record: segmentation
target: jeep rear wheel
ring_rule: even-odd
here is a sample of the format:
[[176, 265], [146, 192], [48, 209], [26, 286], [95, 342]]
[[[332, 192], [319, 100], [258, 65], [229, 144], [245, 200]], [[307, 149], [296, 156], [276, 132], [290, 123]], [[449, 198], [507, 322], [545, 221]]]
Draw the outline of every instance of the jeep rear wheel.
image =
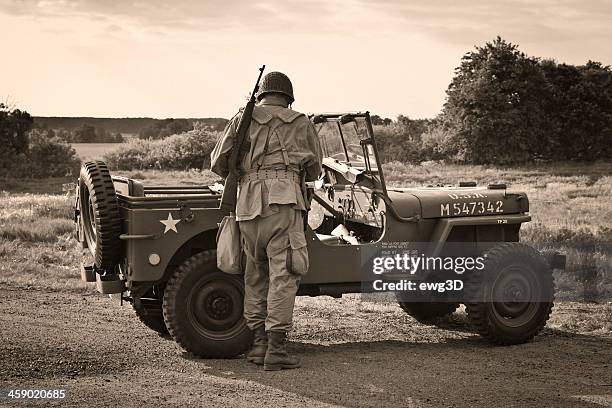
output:
[[427, 302], [402, 302], [398, 297], [398, 303], [401, 309], [407, 313], [420, 323], [430, 323], [436, 319], [452, 314], [459, 306], [459, 303]]
[[540, 332], [547, 322], [553, 306], [554, 284], [551, 270], [546, 261], [537, 250], [520, 243], [504, 243], [493, 248], [486, 253], [485, 267], [478, 278], [473, 281], [476, 302], [466, 304], [467, 313], [470, 320], [480, 334], [493, 343], [504, 345], [519, 344], [530, 340]]
[[156, 287], [147, 291], [142, 297], [138, 297], [138, 302], [135, 298], [132, 305], [139, 320], [149, 328], [160, 334], [168, 334], [168, 330], [165, 323], [163, 313], [162, 305], [163, 291], [161, 291]]
[[96, 267], [103, 269], [111, 269], [120, 262], [121, 252], [121, 242], [119, 237], [121, 232], [121, 220], [115, 191], [109, 169], [102, 160], [83, 163], [79, 179], [79, 196], [80, 222], [83, 233], [83, 240], [93, 256]]
[[241, 276], [230, 275], [217, 269], [216, 262], [216, 251], [205, 251], [188, 259], [175, 270], [164, 291], [163, 312], [166, 325], [171, 335], [182, 348], [198, 357], [207, 358], [231, 358], [247, 350], [252, 342], [252, 334], [246, 325], [243, 315], [244, 284]]

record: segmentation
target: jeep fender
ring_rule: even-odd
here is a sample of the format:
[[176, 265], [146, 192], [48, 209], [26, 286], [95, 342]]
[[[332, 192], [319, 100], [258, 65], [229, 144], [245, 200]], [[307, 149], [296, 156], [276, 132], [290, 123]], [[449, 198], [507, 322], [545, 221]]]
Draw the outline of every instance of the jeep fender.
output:
[[475, 227], [487, 225], [496, 225], [502, 228], [509, 225], [520, 224], [531, 221], [531, 216], [524, 214], [508, 214], [506, 215], [483, 216], [448, 218], [443, 218], [438, 220], [430, 239], [431, 243], [430, 250], [431, 256], [438, 256], [442, 250], [451, 233], [454, 228], [465, 227]]

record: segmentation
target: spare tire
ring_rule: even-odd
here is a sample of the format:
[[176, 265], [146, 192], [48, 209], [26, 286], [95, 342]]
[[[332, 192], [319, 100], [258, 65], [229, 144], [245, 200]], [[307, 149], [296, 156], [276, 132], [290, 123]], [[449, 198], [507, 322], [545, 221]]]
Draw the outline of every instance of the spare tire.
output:
[[119, 237], [121, 232], [121, 219], [116, 195], [111, 175], [107, 166], [103, 161], [91, 161], [83, 164], [79, 179], [79, 195], [80, 219], [84, 239], [93, 257], [96, 267], [111, 272], [121, 259], [121, 242]]

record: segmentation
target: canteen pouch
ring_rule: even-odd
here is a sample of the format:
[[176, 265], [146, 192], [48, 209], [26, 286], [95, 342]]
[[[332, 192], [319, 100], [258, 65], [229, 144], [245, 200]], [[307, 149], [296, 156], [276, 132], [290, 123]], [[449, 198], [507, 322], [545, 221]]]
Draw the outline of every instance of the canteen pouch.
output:
[[217, 243], [217, 268], [224, 272], [235, 275], [243, 273], [243, 261], [240, 232], [238, 223], [234, 214], [223, 217], [216, 237]]

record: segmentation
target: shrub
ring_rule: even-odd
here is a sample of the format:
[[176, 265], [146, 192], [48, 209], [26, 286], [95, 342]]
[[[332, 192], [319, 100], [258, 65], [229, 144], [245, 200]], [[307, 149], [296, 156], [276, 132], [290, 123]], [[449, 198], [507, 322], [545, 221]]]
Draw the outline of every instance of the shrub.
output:
[[105, 155], [104, 159], [111, 168], [122, 170], [142, 170], [150, 168], [168, 170], [202, 169], [210, 167], [210, 155], [221, 133], [213, 131], [196, 126], [194, 130], [180, 134], [170, 136], [161, 140], [148, 140], [134, 139], [121, 146], [115, 151]]
[[376, 141], [382, 162], [386, 162], [401, 161], [414, 163], [418, 158], [418, 144], [420, 144], [418, 140], [419, 135], [411, 135], [404, 127], [397, 123], [386, 126], [376, 126], [374, 130], [376, 137]]
[[63, 177], [69, 175], [75, 176], [78, 174], [80, 163], [75, 151], [71, 146], [56, 139], [48, 139], [43, 135], [36, 131], [32, 131], [29, 135], [29, 145], [26, 151], [21, 153], [12, 154], [6, 163], [7, 169], [7, 176], [14, 178], [32, 178], [55, 177]]
[[390, 163], [395, 161], [407, 163], [416, 164], [425, 161], [444, 159], [448, 157], [444, 149], [445, 142], [449, 136], [438, 124], [436, 120], [431, 120], [421, 119], [413, 120], [401, 115], [397, 122], [387, 125], [382, 125], [374, 126], [374, 132], [382, 163]]
[[56, 139], [47, 140], [42, 138], [32, 138], [31, 136], [29, 153], [28, 157], [30, 161], [30, 177], [60, 177], [68, 175], [78, 175], [79, 169], [81, 164], [74, 149], [68, 144], [60, 142]]

